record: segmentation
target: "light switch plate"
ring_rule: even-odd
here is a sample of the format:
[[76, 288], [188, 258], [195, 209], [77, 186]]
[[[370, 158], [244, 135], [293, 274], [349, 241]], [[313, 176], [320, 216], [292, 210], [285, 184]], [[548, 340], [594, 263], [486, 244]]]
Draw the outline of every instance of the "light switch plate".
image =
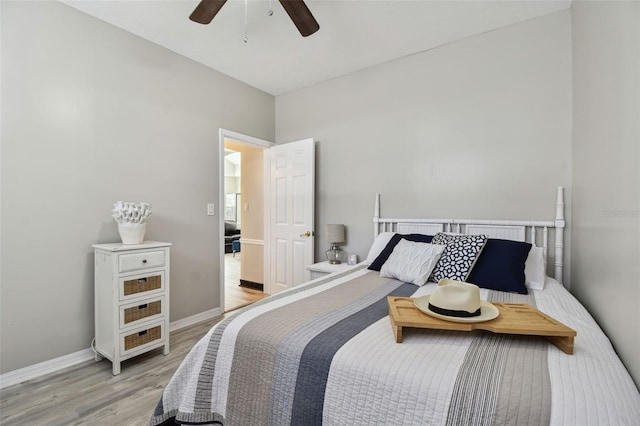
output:
[[215, 214], [215, 207], [214, 203], [211, 203], [207, 204], [207, 215], [212, 216], [216, 215]]

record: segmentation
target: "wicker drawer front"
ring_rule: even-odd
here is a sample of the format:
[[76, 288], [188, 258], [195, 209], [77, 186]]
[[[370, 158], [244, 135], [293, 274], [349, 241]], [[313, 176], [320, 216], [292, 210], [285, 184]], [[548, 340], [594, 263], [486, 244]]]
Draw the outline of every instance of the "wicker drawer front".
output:
[[155, 251], [147, 251], [139, 253], [125, 254], [120, 255], [118, 259], [119, 268], [119, 272], [128, 272], [145, 269], [160, 267], [165, 266], [165, 250], [157, 250]]
[[144, 275], [139, 275], [120, 278], [119, 291], [119, 298], [123, 301], [130, 299], [144, 297], [163, 292], [165, 288], [164, 283], [165, 278], [163, 271]]
[[164, 297], [157, 297], [157, 298], [145, 300], [132, 305], [124, 305], [120, 306], [120, 327], [122, 328], [131, 326], [138, 322], [153, 320], [164, 314]]
[[147, 346], [156, 344], [160, 344], [164, 342], [164, 327], [163, 323], [159, 323], [150, 325], [142, 329], [139, 329], [125, 333], [121, 335], [121, 344], [120, 349], [123, 356], [130, 352], [146, 349]]
[[123, 284], [123, 292], [124, 296], [128, 296], [149, 291], [161, 289], [162, 287], [162, 278], [161, 274], [156, 275], [128, 280], [125, 280]]

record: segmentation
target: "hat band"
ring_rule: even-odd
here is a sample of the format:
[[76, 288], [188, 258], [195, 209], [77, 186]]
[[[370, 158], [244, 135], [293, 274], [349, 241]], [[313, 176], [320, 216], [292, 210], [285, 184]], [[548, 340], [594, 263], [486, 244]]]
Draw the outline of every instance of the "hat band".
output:
[[481, 309], [479, 308], [474, 312], [470, 312], [462, 310], [453, 310], [441, 308], [429, 303], [428, 307], [432, 311], [438, 314], [446, 316], [455, 317], [473, 317], [481, 315]]

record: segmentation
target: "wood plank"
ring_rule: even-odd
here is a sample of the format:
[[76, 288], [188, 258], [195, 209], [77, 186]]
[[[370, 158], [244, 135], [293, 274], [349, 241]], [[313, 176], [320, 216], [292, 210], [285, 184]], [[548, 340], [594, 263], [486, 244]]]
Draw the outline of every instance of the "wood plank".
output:
[[123, 362], [121, 375], [112, 376], [111, 363], [106, 359], [100, 362], [89, 361], [54, 373], [0, 390], [0, 425], [104, 425], [109, 424], [142, 425], [147, 424], [165, 387], [183, 359], [196, 342], [205, 335], [212, 326], [224, 317], [219, 317], [172, 333], [170, 337], [171, 351], [169, 355], [164, 356], [160, 348]]

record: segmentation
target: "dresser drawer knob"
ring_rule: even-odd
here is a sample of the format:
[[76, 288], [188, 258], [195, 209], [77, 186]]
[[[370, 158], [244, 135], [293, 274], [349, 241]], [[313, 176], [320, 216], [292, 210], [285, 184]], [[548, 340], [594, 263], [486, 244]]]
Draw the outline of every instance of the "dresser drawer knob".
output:
[[144, 258], [142, 261], [143, 264], [146, 264], [147, 262], [146, 258], [145, 260]]

